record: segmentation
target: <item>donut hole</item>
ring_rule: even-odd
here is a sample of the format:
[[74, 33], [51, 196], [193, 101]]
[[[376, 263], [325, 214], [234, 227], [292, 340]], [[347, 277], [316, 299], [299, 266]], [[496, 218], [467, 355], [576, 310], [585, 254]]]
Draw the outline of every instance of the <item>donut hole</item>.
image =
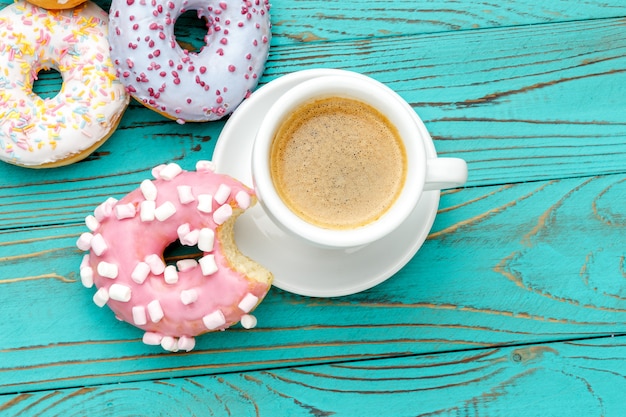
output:
[[37, 72], [37, 76], [33, 83], [32, 91], [37, 95], [43, 99], [55, 97], [61, 90], [63, 82], [61, 74], [56, 68], [42, 68]]
[[198, 16], [198, 12], [195, 10], [187, 10], [180, 15], [175, 22], [174, 33], [176, 41], [180, 47], [190, 52], [197, 53], [206, 45], [205, 38], [208, 32], [209, 24], [208, 20], [204, 17]]
[[197, 246], [186, 246], [182, 244], [178, 239], [165, 248], [163, 255], [166, 265], [175, 265], [177, 261], [184, 259], [193, 259], [198, 260], [203, 257], [203, 253]]

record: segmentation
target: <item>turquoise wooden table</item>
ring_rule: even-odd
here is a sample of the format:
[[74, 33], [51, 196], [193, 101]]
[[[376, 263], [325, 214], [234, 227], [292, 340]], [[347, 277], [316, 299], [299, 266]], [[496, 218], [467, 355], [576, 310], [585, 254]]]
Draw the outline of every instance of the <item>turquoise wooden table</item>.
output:
[[[626, 3], [622, 0], [502, 0], [394, 0], [276, 0], [272, 2], [273, 37], [269, 59], [260, 86], [295, 71], [324, 67], [346, 69], [369, 75], [396, 90], [424, 120], [440, 156], [462, 157], [468, 162], [469, 180], [465, 187], [441, 192], [437, 218], [423, 246], [406, 266], [382, 284], [354, 295], [325, 298], [305, 297], [274, 288], [255, 312], [259, 325], [248, 332], [240, 327], [199, 337], [194, 351], [171, 353], [141, 343], [141, 332], [94, 305], [77, 272], [83, 254], [74, 246], [86, 215], [108, 196], [120, 197], [136, 187], [154, 165], [172, 161], [192, 170], [197, 159], [210, 159], [225, 121], [180, 125], [132, 102], [114, 136], [88, 159], [67, 167], [42, 171], [0, 164], [0, 416], [419, 416], [625, 416], [626, 404]], [[202, 33], [199, 22], [187, 15], [185, 24], [177, 24], [179, 39], [193, 44]], [[36, 88], [42, 95], [59, 87], [58, 73], [42, 74]]]

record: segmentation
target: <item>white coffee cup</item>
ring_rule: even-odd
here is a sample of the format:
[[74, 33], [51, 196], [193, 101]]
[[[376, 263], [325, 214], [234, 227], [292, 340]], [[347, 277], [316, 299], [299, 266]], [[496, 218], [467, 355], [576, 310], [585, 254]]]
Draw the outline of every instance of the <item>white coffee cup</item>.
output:
[[[255, 190], [262, 207], [269, 218], [283, 230], [312, 244], [327, 248], [346, 248], [362, 246], [380, 239], [400, 226], [416, 207], [424, 191], [459, 187], [467, 181], [467, 166], [464, 160], [457, 158], [428, 158], [425, 143], [432, 140], [422, 122], [417, 123], [414, 111], [398, 94], [383, 84], [369, 77], [355, 77], [349, 74], [342, 75], [330, 75], [303, 82], [287, 91], [271, 106], [257, 132], [252, 153], [252, 176]], [[397, 129], [406, 151], [406, 176], [401, 191], [392, 206], [378, 219], [359, 227], [344, 229], [325, 228], [306, 221], [293, 212], [283, 201], [274, 186], [270, 168], [270, 151], [276, 132], [287, 117], [303, 104], [313, 100], [333, 96], [353, 99], [370, 105], [384, 115]]]

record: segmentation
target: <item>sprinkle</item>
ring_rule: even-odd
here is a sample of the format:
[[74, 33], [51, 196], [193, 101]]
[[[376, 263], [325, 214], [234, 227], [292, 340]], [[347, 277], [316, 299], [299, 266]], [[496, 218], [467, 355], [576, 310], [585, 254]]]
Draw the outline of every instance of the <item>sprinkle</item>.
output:
[[117, 203], [117, 199], [111, 197], [97, 207], [94, 211], [94, 217], [99, 221], [105, 220], [104, 219], [111, 216], [113, 211], [113, 206]]
[[91, 288], [93, 285], [93, 270], [94, 269], [89, 266], [85, 266], [80, 268], [80, 276], [82, 285], [86, 288]]
[[240, 321], [242, 326], [246, 329], [251, 329], [257, 326], [257, 320], [255, 316], [248, 314], [246, 314], [241, 317]]
[[190, 290], [185, 290], [181, 291], [180, 295], [180, 299], [181, 301], [184, 305], [188, 305], [198, 300], [198, 295], [197, 290], [193, 289], [188, 289]]
[[138, 284], [142, 284], [147, 278], [151, 270], [150, 266], [145, 262], [139, 262], [135, 267], [131, 275], [131, 279]]
[[160, 179], [160, 174], [161, 170], [165, 168], [167, 166], [164, 164], [162, 164], [155, 167], [151, 170], [151, 173], [155, 179]]
[[235, 199], [240, 208], [244, 209], [244, 210], [250, 207], [251, 201], [250, 195], [246, 192], [242, 190], [236, 194]]
[[115, 283], [110, 286], [109, 291], [109, 295], [110, 299], [122, 302], [128, 302], [131, 298], [131, 288], [127, 286], [120, 284]]
[[216, 311], [203, 317], [202, 320], [207, 329], [211, 330], [215, 330], [227, 323], [224, 315], [221, 310], [216, 310]]
[[98, 234], [94, 235], [91, 241], [91, 247], [93, 251], [97, 256], [101, 256], [108, 248], [108, 246], [105, 241], [102, 235], [101, 234]]
[[150, 319], [153, 323], [156, 323], [160, 321], [164, 316], [164, 314], [161, 306], [159, 301], [155, 299], [149, 303], [148, 302], [147, 308]]
[[85, 217], [85, 223], [88, 229], [94, 232], [99, 228], [100, 224], [96, 218], [93, 215], [89, 215]]
[[178, 197], [181, 204], [187, 204], [192, 202], [196, 200], [195, 199], [192, 193], [192, 190], [191, 186], [183, 185], [177, 187]]
[[214, 200], [215, 199], [217, 203], [221, 205], [225, 203], [230, 195], [231, 189], [228, 185], [224, 184], [220, 184], [220, 185], [214, 196]]
[[139, 326], [147, 324], [147, 317], [145, 307], [141, 306], [133, 306], [131, 312], [132, 310], [132, 315], [134, 324]]
[[180, 243], [185, 246], [194, 246], [198, 243], [200, 232], [200, 230], [196, 229], [191, 231], [185, 235], [180, 239]]
[[91, 247], [91, 243], [93, 239], [93, 235], [90, 233], [86, 232], [81, 234], [76, 243], [76, 245], [80, 250], [84, 251], [88, 251]]
[[155, 219], [156, 201], [146, 200], [141, 202], [140, 207], [140, 218], [142, 222], [149, 222]]
[[213, 215], [213, 219], [216, 224], [220, 225], [227, 221], [232, 215], [232, 207], [228, 204], [224, 204], [214, 211]]
[[151, 271], [154, 275], [158, 275], [163, 274], [166, 266], [163, 260], [159, 255], [155, 254], [151, 254], [144, 259], [145, 263], [149, 265]]
[[156, 200], [157, 194], [157, 189], [153, 182], [150, 180], [143, 180], [140, 186], [140, 189], [143, 195], [146, 200], [152, 201]]
[[176, 269], [176, 266], [172, 265], [169, 265], [165, 267], [164, 274], [164, 279], [167, 284], [174, 284], [178, 282], [178, 273]]
[[159, 173], [160, 177], [161, 178], [168, 181], [172, 180], [174, 178], [182, 172], [182, 169], [178, 164], [174, 163], [170, 163], [165, 166], [165, 167], [161, 169]]
[[161, 334], [154, 332], [145, 332], [142, 339], [142, 342], [147, 345], [153, 345], [155, 346], [160, 345], [161, 341], [163, 337]]
[[181, 336], [178, 341], [178, 348], [187, 352], [188, 352], [194, 349], [195, 345], [195, 338], [186, 336]]
[[167, 201], [155, 209], [155, 215], [156, 219], [160, 221], [164, 221], [176, 213], [176, 209], [175, 205], [171, 202]]
[[216, 264], [214, 255], [210, 254], [199, 259], [199, 263], [201, 268], [202, 273], [204, 276], [208, 276], [217, 272], [218, 268], [217, 264]]
[[112, 279], [116, 279], [118, 275], [118, 266], [115, 264], [103, 261], [100, 261], [97, 266], [97, 271], [100, 276], [106, 278]]
[[249, 313], [258, 303], [259, 302], [259, 298], [251, 293], [247, 293], [238, 305], [239, 308], [246, 313]]
[[215, 234], [213, 230], [209, 228], [204, 228], [199, 231], [199, 234], [197, 244], [199, 249], [204, 252], [211, 252], [214, 247], [214, 242]]
[[126, 204], [119, 204], [114, 207], [114, 212], [117, 219], [120, 220], [129, 218], [133, 218], [136, 214], [136, 208], [134, 204], [130, 203]]
[[177, 233], [179, 240], [183, 239], [185, 235], [186, 235], [191, 231], [189, 223], [183, 223], [185, 224], [181, 224], [177, 229]]
[[193, 269], [198, 266], [198, 262], [194, 259], [183, 259], [176, 262], [176, 266], [179, 272], [185, 272]]
[[93, 301], [97, 306], [102, 307], [107, 303], [109, 299], [109, 295], [107, 289], [103, 287], [102, 287], [95, 293], [93, 297]]
[[212, 206], [213, 196], [209, 194], [201, 194], [197, 196], [198, 202], [197, 209], [202, 212], [205, 213], [211, 213], [212, 211]]

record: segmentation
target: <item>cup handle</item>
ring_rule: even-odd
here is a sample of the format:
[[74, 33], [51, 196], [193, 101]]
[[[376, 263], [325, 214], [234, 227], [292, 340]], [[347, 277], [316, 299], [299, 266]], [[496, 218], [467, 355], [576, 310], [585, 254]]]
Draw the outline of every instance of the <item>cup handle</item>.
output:
[[426, 180], [424, 186], [424, 191], [438, 190], [459, 187], [465, 184], [467, 180], [468, 174], [467, 164], [465, 160], [458, 158], [447, 158], [440, 157], [436, 158], [431, 158], [427, 160], [427, 165]]

